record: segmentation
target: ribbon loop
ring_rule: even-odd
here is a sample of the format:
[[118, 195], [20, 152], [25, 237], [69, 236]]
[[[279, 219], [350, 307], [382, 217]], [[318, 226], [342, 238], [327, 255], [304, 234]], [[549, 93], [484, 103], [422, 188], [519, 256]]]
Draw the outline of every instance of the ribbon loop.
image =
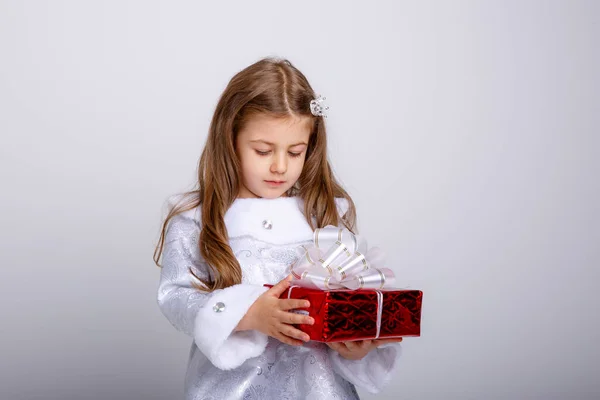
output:
[[303, 254], [291, 267], [291, 271], [294, 278], [293, 284], [297, 286], [326, 290], [333, 289], [381, 289], [391, 287], [396, 277], [390, 269], [382, 268], [384, 261], [384, 253], [378, 248], [367, 249], [367, 244], [365, 240], [346, 229], [333, 226], [328, 226], [324, 228], [315, 229], [313, 237], [313, 245], [306, 247], [302, 246]]

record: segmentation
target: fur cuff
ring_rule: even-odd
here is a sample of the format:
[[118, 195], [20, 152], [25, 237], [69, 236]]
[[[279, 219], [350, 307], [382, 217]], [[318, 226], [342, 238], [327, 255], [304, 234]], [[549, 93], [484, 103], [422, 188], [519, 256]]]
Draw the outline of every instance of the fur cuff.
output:
[[257, 298], [269, 289], [261, 286], [245, 284], [238, 284], [215, 292], [208, 303], [198, 311], [195, 321], [194, 337], [196, 345], [217, 368], [227, 370], [236, 368], [243, 364], [246, 360], [260, 355], [266, 348], [268, 336], [257, 331], [244, 331], [232, 332]]

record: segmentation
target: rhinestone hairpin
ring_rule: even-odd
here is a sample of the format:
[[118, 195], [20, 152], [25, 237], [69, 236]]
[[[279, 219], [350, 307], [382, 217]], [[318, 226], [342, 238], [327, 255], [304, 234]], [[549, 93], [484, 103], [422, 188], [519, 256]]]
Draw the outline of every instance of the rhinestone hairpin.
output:
[[316, 99], [311, 100], [310, 105], [310, 109], [312, 114], [316, 116], [322, 116], [326, 118], [327, 118], [327, 110], [330, 108], [324, 104], [326, 97], [322, 97], [321, 95], [318, 95]]

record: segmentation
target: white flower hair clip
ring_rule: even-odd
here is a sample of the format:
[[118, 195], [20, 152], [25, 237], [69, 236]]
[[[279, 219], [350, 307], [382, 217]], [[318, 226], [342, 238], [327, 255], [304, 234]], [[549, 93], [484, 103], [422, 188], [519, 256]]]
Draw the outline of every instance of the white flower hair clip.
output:
[[310, 108], [311, 112], [314, 116], [322, 116], [326, 118], [327, 118], [327, 110], [330, 108], [324, 104], [326, 97], [322, 97], [321, 95], [318, 95], [316, 99], [311, 100], [310, 104]]

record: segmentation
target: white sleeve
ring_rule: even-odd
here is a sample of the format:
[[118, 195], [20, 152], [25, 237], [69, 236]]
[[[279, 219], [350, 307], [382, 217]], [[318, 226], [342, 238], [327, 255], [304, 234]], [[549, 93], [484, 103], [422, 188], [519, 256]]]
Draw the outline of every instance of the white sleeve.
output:
[[263, 286], [244, 284], [240, 284], [211, 292], [202, 291], [192, 286], [193, 279], [200, 284], [189, 271], [191, 267], [195, 274], [203, 279], [208, 280], [210, 276], [208, 266], [200, 256], [198, 241], [200, 231], [199, 224], [189, 213], [183, 213], [172, 218], [167, 229], [163, 251], [162, 268], [158, 292], [158, 304], [161, 311], [175, 328], [185, 333], [193, 338], [197, 346], [215, 366], [221, 369], [233, 369], [243, 364], [245, 360], [260, 355], [266, 347], [268, 336], [255, 330], [234, 332], [236, 326], [256, 299], [269, 288]]
[[401, 354], [401, 348], [400, 343], [388, 343], [377, 348], [368, 353], [362, 360], [349, 360], [342, 357], [339, 353], [329, 347], [328, 349], [331, 361], [335, 372], [342, 376], [346, 380], [361, 388], [366, 390], [371, 393], [379, 393], [389, 381], [393, 374], [399, 358]]

